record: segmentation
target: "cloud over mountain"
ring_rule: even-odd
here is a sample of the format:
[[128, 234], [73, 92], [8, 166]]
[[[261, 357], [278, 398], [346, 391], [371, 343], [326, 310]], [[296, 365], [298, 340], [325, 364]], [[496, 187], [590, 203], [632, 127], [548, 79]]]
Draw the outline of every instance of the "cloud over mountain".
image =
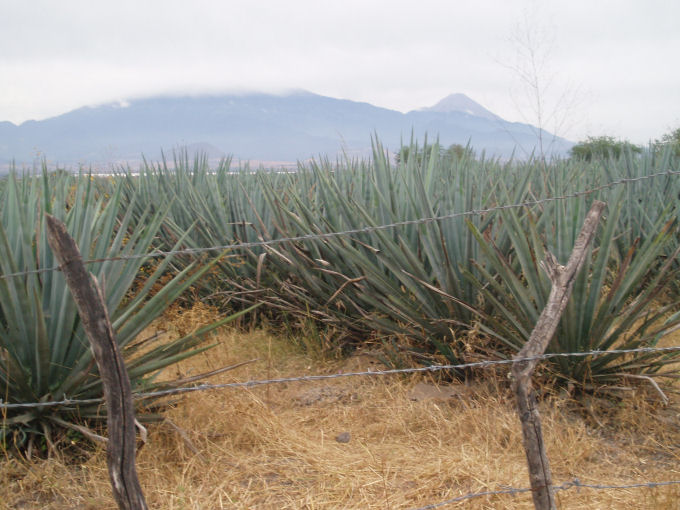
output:
[[[430, 141], [438, 138], [442, 145], [469, 144], [478, 152], [483, 150], [490, 155], [508, 157], [514, 152], [521, 157], [534, 151], [538, 129], [526, 124], [507, 122], [463, 94], [452, 94], [433, 106], [404, 113], [354, 101], [338, 99], [300, 91], [284, 95], [254, 93], [244, 94], [159, 97], [122, 101], [94, 107], [85, 107], [41, 121], [27, 121], [18, 126], [0, 121], [0, 161], [30, 162], [38, 155], [44, 155], [51, 161], [65, 164], [118, 162], [140, 159], [142, 155], [152, 159], [181, 146], [207, 151], [209, 155], [232, 154], [236, 159], [263, 161], [294, 161], [322, 155], [333, 157], [344, 152], [359, 156], [369, 156], [371, 136], [376, 135], [387, 148], [396, 152], [403, 140], [407, 144], [413, 136], [421, 142], [426, 135]], [[564, 154], [572, 143], [544, 132], [544, 139], [553, 141], [550, 152]]]

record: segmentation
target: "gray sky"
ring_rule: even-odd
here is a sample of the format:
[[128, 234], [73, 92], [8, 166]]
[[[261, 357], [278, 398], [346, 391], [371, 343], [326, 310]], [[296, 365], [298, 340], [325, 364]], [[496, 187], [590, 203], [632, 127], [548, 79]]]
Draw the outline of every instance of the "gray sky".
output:
[[405, 111], [431, 105], [450, 93], [462, 92], [505, 119], [537, 124], [539, 103], [543, 127], [575, 141], [590, 135], [608, 134], [642, 144], [680, 125], [680, 3], [676, 0], [557, 1], [497, 0], [458, 1], [446, 0], [347, 0], [103, 1], [0, 0], [0, 119], [16, 123], [53, 116], [81, 106], [158, 94], [227, 92], [251, 90], [276, 92], [299, 89]]

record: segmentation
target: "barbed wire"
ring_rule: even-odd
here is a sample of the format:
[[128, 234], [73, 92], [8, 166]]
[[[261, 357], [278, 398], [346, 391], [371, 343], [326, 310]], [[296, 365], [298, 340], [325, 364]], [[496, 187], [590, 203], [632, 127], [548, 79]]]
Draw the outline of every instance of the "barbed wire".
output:
[[[215, 251], [224, 251], [268, 246], [285, 243], [321, 239], [325, 239], [372, 232], [410, 225], [425, 224], [459, 217], [479, 215], [502, 210], [520, 208], [585, 196], [620, 185], [633, 183], [664, 176], [680, 175], [680, 171], [668, 171], [631, 178], [624, 178], [612, 181], [589, 189], [558, 196], [532, 200], [517, 203], [465, 211], [436, 216], [401, 221], [392, 223], [333, 232], [310, 234], [258, 241], [234, 243], [207, 247], [200, 247], [166, 251], [160, 250], [143, 254], [125, 255], [84, 260], [83, 264], [91, 264], [109, 261], [117, 261], [164, 257], [175, 255], [190, 255]], [[60, 270], [60, 265], [0, 275], [0, 279], [3, 279]]]
[[[435, 372], [446, 370], [459, 370], [475, 368], [485, 369], [494, 366], [505, 365], [563, 357], [580, 357], [627, 354], [634, 353], [655, 353], [680, 351], [680, 346], [668, 347], [647, 347], [632, 349], [597, 350], [574, 353], [549, 353], [537, 356], [499, 360], [489, 360], [459, 364], [432, 365], [420, 367], [350, 372], [342, 372], [330, 374], [307, 375], [215, 384], [205, 384], [148, 392], [133, 393], [133, 399], [140, 400], [203, 391], [234, 388], [249, 388], [272, 384], [314, 381], [363, 376], [376, 376], [402, 374]], [[0, 398], [0, 409], [39, 408], [61, 406], [74, 406], [104, 402], [104, 398], [80, 399], [66, 399], [58, 401], [33, 402], [25, 403], [4, 403]]]
[[431, 504], [413, 509], [411, 510], [429, 510], [446, 506], [466, 500], [485, 496], [509, 494], [517, 494], [531, 492], [532, 488], [510, 488], [491, 491], [484, 491], [475, 493], [471, 493], [461, 496], [437, 503]]
[[[566, 482], [558, 486], [553, 485], [552, 488], [554, 492], [572, 489], [573, 488], [586, 488], [600, 490], [624, 489], [639, 488], [655, 488], [680, 484], [680, 480], [676, 480], [661, 482], [656, 482], [638, 483], [619, 485], [587, 484], [581, 483], [577, 477], [571, 481]], [[516, 494], [531, 492], [532, 488], [515, 488], [509, 487], [509, 488], [490, 491], [486, 491], [471, 493], [444, 501], [412, 509], [413, 510], [429, 510], [449, 505], [458, 502], [479, 497], [495, 495]]]

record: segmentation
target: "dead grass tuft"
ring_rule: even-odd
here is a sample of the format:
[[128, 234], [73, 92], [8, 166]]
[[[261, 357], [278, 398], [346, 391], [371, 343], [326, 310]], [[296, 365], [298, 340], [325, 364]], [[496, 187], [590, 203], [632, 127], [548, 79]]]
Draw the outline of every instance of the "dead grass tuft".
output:
[[[137, 462], [149, 507], [168, 509], [384, 509], [413, 508], [446, 500], [471, 492], [529, 486], [519, 424], [512, 401], [501, 380], [489, 380], [437, 390], [433, 380], [416, 377], [353, 378], [190, 394], [166, 412], [168, 417], [184, 434], [167, 425], [150, 425], [148, 444], [140, 450]], [[547, 397], [541, 408], [545, 436], [556, 484], [577, 478], [584, 483], [621, 484], [680, 479], [680, 423], [677, 403], [663, 410], [642, 390], [619, 404], [594, 400], [589, 413], [562, 396]], [[0, 462], [0, 484], [5, 508], [86, 509], [116, 509], [110, 494], [104, 450], [97, 450], [91, 457], [74, 466], [59, 458], [23, 463], [10, 457]], [[256, 357], [261, 361], [218, 376], [215, 382], [353, 370], [374, 364], [366, 355], [343, 361], [309, 357], [288, 342], [259, 331], [246, 334], [227, 329], [215, 337], [219, 346], [182, 364], [179, 370], [185, 377]], [[675, 509], [680, 498], [679, 486], [654, 489], [606, 490], [574, 489], [558, 493], [558, 507], [568, 509], [650, 508]], [[446, 508], [532, 509], [530, 494], [479, 497]], [[186, 329], [190, 320], [203, 321], [209, 311], [178, 312]]]

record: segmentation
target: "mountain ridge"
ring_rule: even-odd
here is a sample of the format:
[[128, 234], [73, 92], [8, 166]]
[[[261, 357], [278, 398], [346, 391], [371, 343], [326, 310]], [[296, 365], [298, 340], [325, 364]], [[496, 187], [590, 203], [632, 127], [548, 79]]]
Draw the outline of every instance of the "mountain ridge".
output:
[[[452, 94], [432, 106], [404, 113], [366, 103], [323, 96], [305, 91], [295, 91], [282, 95], [256, 93], [156, 96], [82, 107], [48, 119], [26, 121], [18, 125], [0, 120], [0, 161], [32, 162], [37, 155], [44, 155], [50, 160], [65, 164], [113, 163], [140, 159], [143, 155], [149, 159], [157, 159], [161, 153], [178, 147], [210, 147], [213, 154], [230, 154], [241, 160], [297, 161], [324, 155], [332, 157], [344, 154], [363, 157], [371, 155], [371, 138], [376, 135], [387, 149], [397, 152], [402, 141], [408, 143], [412, 136], [421, 141], [426, 135], [431, 140], [438, 138], [442, 145], [470, 143], [474, 149], [494, 156], [508, 157], [520, 149], [530, 153], [536, 145], [536, 129], [530, 125], [505, 121], [463, 94]], [[558, 138], [554, 148], [557, 154], [565, 154], [572, 142]], [[546, 132], [544, 138], [553, 136]]]

